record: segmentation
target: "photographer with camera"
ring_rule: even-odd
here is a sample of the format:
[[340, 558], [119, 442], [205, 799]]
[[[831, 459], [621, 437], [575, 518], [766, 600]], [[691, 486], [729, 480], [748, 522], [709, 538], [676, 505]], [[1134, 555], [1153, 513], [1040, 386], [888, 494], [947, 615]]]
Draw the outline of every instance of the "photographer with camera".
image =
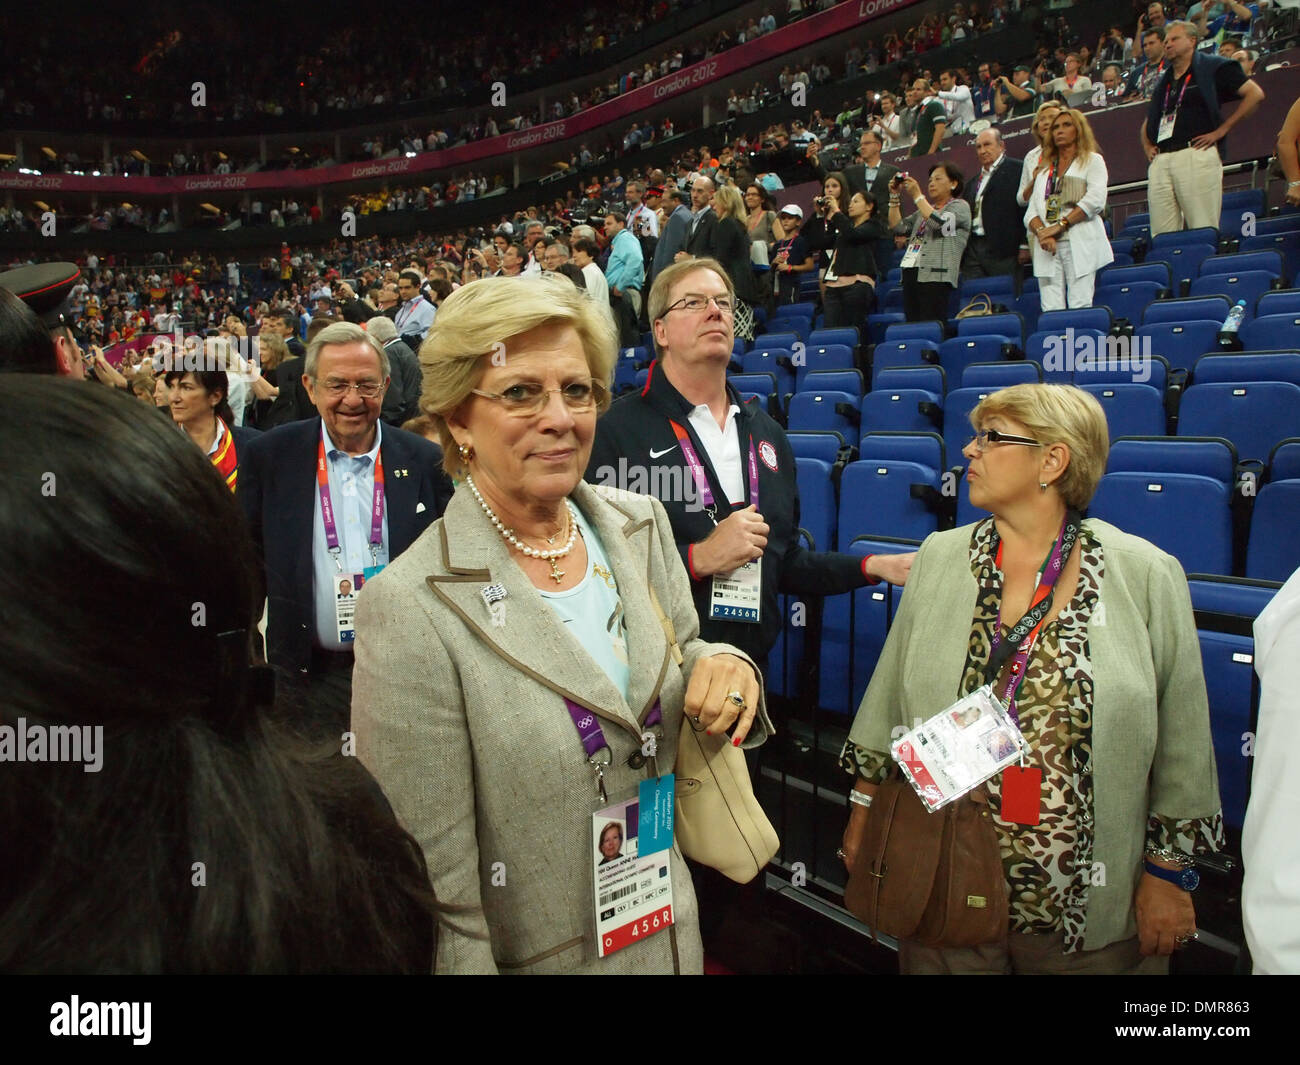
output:
[[[928, 198], [914, 177], [900, 172], [890, 184], [889, 221], [895, 232], [908, 234], [907, 250], [901, 262], [905, 317], [910, 322], [947, 319], [951, 292], [959, 285], [961, 260], [971, 231], [971, 212], [966, 202], [960, 198], [964, 182], [961, 172], [951, 162], [937, 163], [929, 171]], [[917, 205], [910, 227], [902, 222], [900, 203], [904, 193]]]

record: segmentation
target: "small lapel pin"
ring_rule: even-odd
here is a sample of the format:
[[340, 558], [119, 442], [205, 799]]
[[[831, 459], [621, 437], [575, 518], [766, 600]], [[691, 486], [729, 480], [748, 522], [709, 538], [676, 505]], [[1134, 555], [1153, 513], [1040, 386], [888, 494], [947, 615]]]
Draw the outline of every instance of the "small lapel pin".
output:
[[505, 600], [508, 594], [506, 589], [499, 582], [482, 587], [481, 593], [489, 611], [494, 627], [505, 627]]
[[417, 504], [415, 512], [418, 514], [426, 512], [426, 505], [422, 502], [417, 502]]

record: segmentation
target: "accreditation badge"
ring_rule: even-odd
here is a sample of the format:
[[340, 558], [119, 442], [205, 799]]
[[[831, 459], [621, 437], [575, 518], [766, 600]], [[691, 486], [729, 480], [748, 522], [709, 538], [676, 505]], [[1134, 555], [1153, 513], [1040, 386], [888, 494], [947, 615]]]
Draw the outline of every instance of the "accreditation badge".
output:
[[761, 568], [763, 563], [761, 558], [745, 564], [728, 574], [718, 574], [713, 577], [710, 600], [709, 619], [722, 620], [759, 624], [760, 619], [762, 588]]
[[904, 255], [900, 261], [900, 269], [906, 269], [916, 267], [918, 263], [922, 248], [922, 241], [918, 239], [910, 243]]
[[366, 581], [366, 573], [336, 574], [333, 581], [333, 589], [335, 596], [336, 630], [340, 641], [347, 643], [355, 640], [355, 627], [354, 620], [356, 608], [357, 594]]
[[670, 774], [641, 782], [637, 797], [602, 808], [591, 815], [594, 862], [593, 877], [598, 955], [604, 957], [670, 927], [674, 922], [671, 871], [674, 807], [674, 776]]
[[1022, 758], [1028, 746], [1017, 725], [990, 685], [985, 685], [906, 733], [893, 743], [890, 752], [931, 813], [963, 796]]
[[1176, 112], [1168, 114], [1162, 115], [1159, 123], [1157, 137], [1157, 143], [1163, 142], [1172, 138], [1176, 119]]
[[1058, 194], [1051, 194], [1046, 199], [1045, 223], [1049, 225], [1053, 225], [1059, 223], [1061, 215], [1061, 196]]

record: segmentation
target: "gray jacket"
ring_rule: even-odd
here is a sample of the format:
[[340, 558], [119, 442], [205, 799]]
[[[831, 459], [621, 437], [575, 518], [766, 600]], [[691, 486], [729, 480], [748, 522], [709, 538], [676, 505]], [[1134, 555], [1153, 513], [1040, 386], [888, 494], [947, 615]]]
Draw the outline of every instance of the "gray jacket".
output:
[[[690, 588], [663, 505], [653, 498], [580, 482], [570, 497], [598, 532], [624, 605], [631, 676], [627, 701], [534, 588], [470, 493], [458, 490], [441, 520], [364, 588], [358, 600], [352, 714], [358, 752], [423, 850], [438, 901], [471, 909], [451, 916], [439, 935], [436, 970], [457, 973], [700, 973], [703, 963], [695, 896], [685, 863], [675, 843], [671, 870], [676, 925], [602, 959], [597, 957], [592, 881], [592, 815], [599, 805], [593, 776], [563, 696], [599, 716], [612, 754], [604, 779], [611, 802], [626, 797], [655, 770], [653, 758], [639, 771], [627, 766], [628, 757], [643, 745], [641, 724], [659, 698], [665, 734], [658, 740], [658, 766], [666, 773], [674, 765], [687, 677], [701, 657], [737, 650], [702, 641]], [[677, 667], [650, 599], [651, 586], [673, 624], [685, 660]], [[493, 625], [481, 590], [493, 582], [506, 588], [504, 626]], [[762, 704], [746, 747], [761, 743], [772, 730]]]
[[[942, 210], [934, 212], [927, 220], [918, 210], [911, 219], [903, 219], [893, 230], [909, 237], [909, 243], [919, 233], [923, 242], [917, 266], [919, 282], [944, 282], [956, 288], [959, 284], [961, 260], [970, 235], [972, 220], [969, 205], [962, 199], [952, 199]], [[945, 217], [950, 217], [955, 225], [953, 235], [943, 235]]]

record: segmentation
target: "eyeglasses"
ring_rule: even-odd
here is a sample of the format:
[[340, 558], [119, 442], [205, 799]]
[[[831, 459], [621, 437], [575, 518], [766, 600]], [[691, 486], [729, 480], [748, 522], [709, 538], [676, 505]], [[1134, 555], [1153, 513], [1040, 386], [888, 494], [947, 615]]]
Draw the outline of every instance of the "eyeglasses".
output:
[[732, 300], [727, 296], [708, 297], [693, 295], [678, 300], [665, 309], [664, 315], [676, 309], [685, 309], [690, 312], [697, 313], [705, 310], [711, 300], [722, 315], [731, 315], [734, 311], [734, 305]]
[[328, 381], [322, 387], [326, 394], [332, 398], [341, 398], [347, 395], [351, 389], [355, 388], [359, 396], [365, 399], [376, 399], [382, 392], [384, 387], [382, 383], [366, 382], [356, 383], [336, 381]]
[[966, 447], [974, 445], [977, 452], [983, 454], [989, 444], [1008, 443], [1036, 446], [1042, 446], [1040, 442], [1029, 438], [1000, 432], [995, 429], [984, 429], [976, 432], [968, 441]]
[[471, 390], [472, 394], [500, 402], [508, 414], [523, 417], [535, 416], [545, 409], [552, 393], [560, 394], [566, 407], [572, 412], [583, 413], [595, 409], [605, 393], [604, 387], [592, 379], [580, 379], [555, 389], [546, 389], [536, 382], [514, 384], [497, 393], [476, 389]]

